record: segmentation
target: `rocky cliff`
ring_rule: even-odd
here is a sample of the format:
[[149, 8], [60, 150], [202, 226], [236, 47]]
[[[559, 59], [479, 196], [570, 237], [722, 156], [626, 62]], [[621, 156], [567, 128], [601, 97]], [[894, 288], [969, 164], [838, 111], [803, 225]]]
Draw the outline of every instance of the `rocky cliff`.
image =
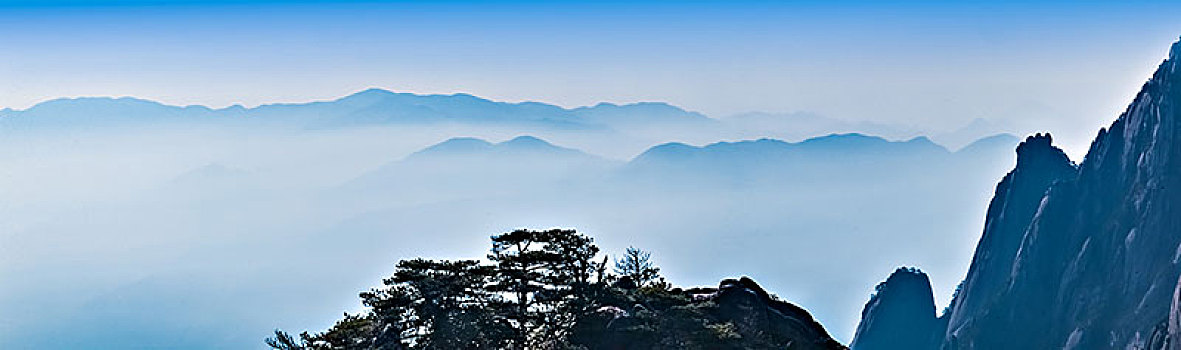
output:
[[[1181, 68], [1181, 45], [1180, 41], [1116, 122], [1099, 132], [1083, 161], [1075, 167], [1063, 153], [1053, 146], [1049, 135], [1033, 135], [1018, 147], [1018, 165], [999, 184], [989, 208], [984, 231], [963, 284], [945, 315], [946, 330], [937, 333], [939, 347], [945, 349], [1162, 349], [1181, 346], [1181, 315], [1177, 305], [1181, 256], [1181, 141], [1177, 140], [1181, 132]], [[858, 331], [868, 334], [883, 326], [867, 315]], [[871, 300], [866, 312], [882, 307], [884, 300]], [[854, 342], [853, 349], [869, 349], [858, 342]]]

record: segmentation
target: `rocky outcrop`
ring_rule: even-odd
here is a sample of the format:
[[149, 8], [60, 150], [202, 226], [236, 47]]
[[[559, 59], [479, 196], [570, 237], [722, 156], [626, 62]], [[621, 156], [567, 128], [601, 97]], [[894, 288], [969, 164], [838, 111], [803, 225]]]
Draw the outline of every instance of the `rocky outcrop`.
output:
[[774, 339], [783, 339], [788, 349], [817, 349], [845, 349], [845, 347], [831, 337], [821, 325], [805, 310], [793, 304], [777, 299], [769, 294], [748, 277], [737, 279], [728, 279], [722, 281], [713, 299], [717, 306], [718, 317], [722, 320], [735, 324], [739, 334], [745, 337], [752, 337], [758, 335], [769, 335]]
[[946, 324], [944, 320], [937, 318], [933, 294], [929, 278], [926, 274], [914, 268], [899, 268], [875, 288], [875, 293], [862, 311], [862, 320], [857, 329], [855, 337], [850, 347], [855, 350], [913, 350], [936, 349]]
[[724, 279], [717, 288], [671, 289], [668, 296], [655, 299], [642, 297], [631, 300], [631, 305], [607, 306], [599, 309], [596, 317], [585, 321], [581, 332], [589, 337], [579, 340], [587, 344], [595, 344], [592, 349], [610, 350], [635, 349], [775, 349], [802, 350], [846, 350], [847, 348], [831, 337], [823, 327], [805, 310], [769, 294], [750, 278]]

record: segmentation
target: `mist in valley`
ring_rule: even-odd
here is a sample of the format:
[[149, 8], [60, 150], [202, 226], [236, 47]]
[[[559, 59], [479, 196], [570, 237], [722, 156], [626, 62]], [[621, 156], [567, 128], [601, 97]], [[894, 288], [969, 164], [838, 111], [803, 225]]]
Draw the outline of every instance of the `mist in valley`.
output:
[[995, 183], [1012, 165], [1015, 136], [988, 137], [954, 150], [904, 132], [884, 138], [859, 134], [855, 124], [775, 121], [754, 125], [712, 118], [664, 104], [602, 105], [570, 110], [539, 104], [500, 104], [468, 96], [399, 97], [379, 90], [321, 103], [221, 109], [171, 107], [132, 99], [62, 100], [0, 115], [0, 281], [0, 348], [132, 347], [257, 348], [272, 329], [323, 330], [343, 312], [360, 310], [356, 294], [378, 284], [399, 259], [480, 257], [486, 255], [489, 236], [519, 228], [576, 227], [612, 256], [630, 245], [651, 251], [666, 277], [677, 285], [714, 285], [723, 277], [750, 276], [786, 300], [806, 306], [839, 339], [850, 340], [861, 306], [878, 280], [898, 265], [919, 266], [931, 273], [941, 304], [964, 273]]

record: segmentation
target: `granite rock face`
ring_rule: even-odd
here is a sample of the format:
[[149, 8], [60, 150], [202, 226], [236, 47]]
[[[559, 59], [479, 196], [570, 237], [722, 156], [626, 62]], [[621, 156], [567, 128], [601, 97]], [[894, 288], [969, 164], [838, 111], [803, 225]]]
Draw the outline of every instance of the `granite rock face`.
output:
[[[1181, 346], [1178, 304], [1181, 246], [1181, 113], [1181, 45], [1180, 41], [1116, 122], [1099, 132], [1083, 161], [1076, 166], [1054, 146], [1049, 135], [1033, 135], [1018, 147], [1018, 165], [999, 184], [988, 211], [985, 228], [964, 283], [941, 319], [948, 324], [938, 337], [939, 349], [1174, 349]], [[880, 326], [868, 317], [860, 327], [868, 334]], [[860, 350], [860, 338], [852, 347]]]
[[913, 268], [899, 268], [875, 288], [875, 293], [862, 312], [862, 319], [850, 348], [861, 350], [911, 350], [934, 349], [938, 344], [939, 338], [947, 324], [936, 317], [936, 308], [929, 278], [925, 273]]

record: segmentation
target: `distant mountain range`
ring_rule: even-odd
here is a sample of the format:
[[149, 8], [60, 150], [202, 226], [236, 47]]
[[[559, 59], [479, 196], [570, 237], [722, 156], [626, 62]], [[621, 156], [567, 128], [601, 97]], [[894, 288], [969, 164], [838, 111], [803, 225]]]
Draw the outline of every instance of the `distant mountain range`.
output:
[[438, 95], [423, 95], [393, 92], [379, 89], [369, 89], [336, 100], [293, 104], [271, 104], [250, 108], [235, 106], [219, 109], [197, 106], [178, 107], [135, 98], [89, 98], [57, 99], [41, 103], [25, 110], [0, 110], [0, 128], [83, 127], [136, 124], [233, 122], [285, 124], [316, 128], [366, 125], [431, 124], [447, 123], [540, 126], [563, 129], [588, 129], [626, 127], [646, 123], [704, 125], [716, 123], [712, 118], [663, 103], [650, 102], [621, 105], [604, 103], [593, 106], [568, 109], [538, 102], [509, 103], [492, 101], [466, 94]]
[[[767, 138], [732, 142], [719, 142], [701, 146], [693, 146], [677, 142], [666, 143], [652, 147], [629, 162], [639, 164], [654, 162], [689, 162], [699, 160], [732, 160], [745, 158], [792, 157], [823, 159], [836, 155], [847, 157], [872, 157], [895, 156], [918, 157], [941, 156], [1011, 148], [1017, 145], [1020, 139], [1010, 134], [999, 134], [983, 138], [954, 153], [922, 136], [904, 141], [890, 141], [881, 137], [852, 133], [814, 137], [796, 143]], [[498, 143], [492, 143], [478, 138], [462, 137], [453, 138], [413, 153], [407, 160], [454, 156], [476, 156], [485, 157], [532, 154], [548, 154], [566, 156], [591, 156], [582, 151], [558, 146], [533, 136], [519, 136], [510, 140]]]
[[[849, 122], [807, 113], [780, 114], [755, 112], [717, 119], [661, 102], [644, 102], [621, 105], [606, 103], [574, 108], [566, 108], [538, 102], [509, 103], [493, 101], [467, 94], [425, 95], [369, 89], [334, 100], [303, 103], [278, 103], [249, 108], [238, 105], [217, 109], [200, 106], [172, 106], [152, 101], [128, 97], [117, 98], [99, 97], [65, 98], [43, 102], [24, 110], [0, 109], [0, 132], [24, 130], [66, 130], [111, 127], [144, 127], [178, 125], [260, 125], [312, 129], [369, 126], [429, 126], [452, 125], [510, 128], [522, 133], [557, 132], [578, 132], [619, 133], [647, 139], [670, 139], [701, 140], [770, 138], [797, 140], [832, 133], [855, 133], [879, 135], [893, 139], [911, 138], [924, 134], [918, 128], [867, 122]], [[941, 143], [956, 149], [985, 135], [1013, 132], [981, 119], [977, 119], [960, 129], [944, 133], [927, 131]]]
[[[831, 134], [794, 143], [771, 139], [713, 143], [698, 147], [674, 142], [654, 146], [626, 163], [609, 161], [576, 149], [557, 146], [533, 136], [521, 136], [499, 143], [468, 137], [453, 138], [418, 151], [402, 160], [392, 162], [358, 180], [379, 186], [382, 179], [403, 178], [419, 172], [433, 173], [419, 179], [426, 182], [448, 179], [442, 175], [479, 174], [488, 178], [498, 174], [520, 178], [561, 171], [585, 177], [591, 171], [630, 182], [653, 180], [668, 183], [684, 180], [702, 180], [710, 178], [721, 181], [731, 181], [763, 176], [775, 176], [777, 181], [809, 175], [827, 178], [878, 176], [916, 167], [934, 173], [938, 169], [981, 161], [996, 160], [1019, 142], [1015, 136], [1003, 134], [982, 138], [960, 151], [952, 152], [924, 137], [918, 137], [905, 141], [890, 141], [880, 137], [857, 134]], [[406, 181], [384, 180], [389, 183], [402, 183]]]
[[954, 172], [955, 167], [983, 169], [1003, 162], [1008, 152], [1018, 141], [1013, 135], [1003, 134], [983, 139], [959, 152], [952, 152], [924, 137], [918, 137], [904, 141], [889, 141], [880, 137], [857, 134], [834, 134], [809, 139], [794, 143], [771, 139], [733, 142], [721, 142], [698, 147], [677, 143], [671, 143], [655, 146], [633, 159], [624, 171], [638, 181], [648, 180], [667, 184], [675, 180], [694, 180], [735, 182], [740, 184], [744, 181], [766, 181], [766, 186], [789, 186], [813, 182], [817, 183], [838, 180], [865, 180], [857, 183], [871, 183], [897, 179], [901, 176], [913, 176], [917, 179]]
[[[765, 138], [751, 141], [719, 142], [700, 147], [689, 146], [682, 143], [669, 143], [653, 147], [636, 158], [637, 163], [670, 161], [690, 161], [690, 159], [740, 159], [746, 157], [762, 157], [766, 156], [816, 158], [838, 154], [855, 157], [869, 157], [893, 155], [908, 156], [922, 156], [945, 155], [950, 153], [947, 149], [933, 143], [925, 137], [918, 137], [905, 141], [889, 141], [880, 137], [851, 133], [816, 137], [795, 143]], [[1012, 135], [998, 135], [998, 137], [1006, 137], [1017, 141]]]
[[[971, 192], [976, 184], [987, 185], [994, 174], [1011, 164], [1011, 150], [1019, 140], [1010, 135], [999, 135], [983, 139], [962, 151], [952, 152], [922, 137], [904, 141], [889, 141], [879, 137], [856, 134], [835, 134], [793, 143], [770, 139], [714, 143], [698, 147], [674, 142], [655, 146], [626, 162], [606, 159], [576, 149], [561, 147], [532, 136], [520, 136], [498, 143], [470, 137], [453, 138], [389, 162], [346, 183], [332, 195], [342, 208], [359, 205], [379, 211], [415, 203], [448, 206], [470, 201], [492, 199], [530, 203], [566, 197], [582, 199], [567, 205], [595, 207], [642, 206], [668, 207], [659, 203], [673, 194], [686, 197], [686, 203], [701, 203], [699, 211], [748, 192], [760, 195], [746, 199], [752, 206], [761, 203], [768, 210], [782, 206], [779, 201], [822, 208], [835, 199], [817, 189], [840, 187], [847, 199], [870, 207], [887, 198], [881, 191], [905, 193], [907, 198], [896, 200], [895, 207], [917, 202], [945, 203], [949, 196]], [[577, 204], [585, 200], [600, 204]], [[634, 201], [655, 202], [641, 205]], [[780, 209], [792, 214], [794, 209]]]

